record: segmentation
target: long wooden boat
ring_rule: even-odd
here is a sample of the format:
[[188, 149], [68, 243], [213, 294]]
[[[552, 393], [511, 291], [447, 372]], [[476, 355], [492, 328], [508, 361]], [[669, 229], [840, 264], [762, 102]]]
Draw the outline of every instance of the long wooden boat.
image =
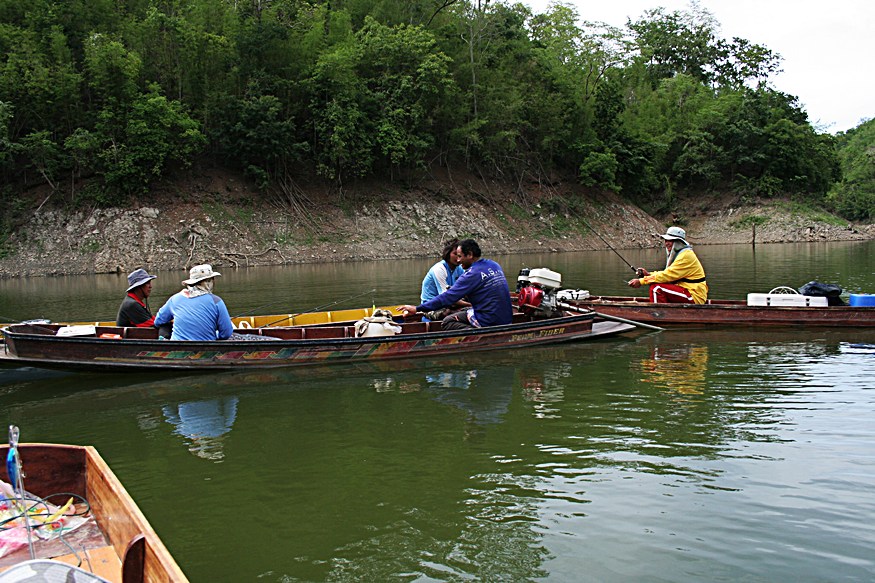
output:
[[266, 368], [445, 355], [462, 352], [513, 348], [591, 339], [632, 331], [635, 326], [616, 322], [594, 322], [595, 314], [588, 311], [583, 313], [565, 312], [556, 317], [540, 317], [516, 313], [512, 324], [464, 330], [442, 330], [441, 322], [410, 321], [397, 324], [400, 333], [384, 336], [357, 336], [355, 322], [310, 326], [242, 328], [229, 340], [203, 342], [159, 340], [155, 328], [94, 327], [93, 333], [82, 336], [58, 336], [58, 324], [19, 324], [5, 328], [6, 344], [0, 351], [0, 362], [47, 368], [109, 370], [163, 369], [168, 370], [224, 370], [246, 368]]
[[[43, 540], [34, 535], [33, 549], [36, 561], [31, 558], [29, 545], [19, 548], [0, 557], [0, 580], [32, 580], [22, 576], [27, 572], [41, 573], [47, 568], [67, 575], [66, 579], [38, 579], [34, 580], [105, 581], [127, 583], [152, 583], [187, 582], [186, 577], [158, 536], [107, 464], [93, 447], [87, 446], [29, 443], [16, 446], [24, 475], [24, 488], [29, 493], [59, 505], [72, 498], [76, 501], [74, 507], [77, 514], [86, 513], [81, 525], [60, 537]], [[4, 464], [0, 476], [7, 484], [10, 480]], [[6, 461], [9, 446], [0, 447], [0, 456]]]
[[646, 298], [614, 296], [592, 296], [586, 299], [567, 301], [569, 304], [608, 315], [660, 326], [770, 326], [823, 327], [875, 327], [875, 307], [830, 306], [826, 307], [766, 306], [751, 306], [740, 300], [710, 300], [705, 304], [682, 304], [652, 303]]
[[[252, 328], [320, 325], [332, 323], [341, 323], [359, 320], [363, 318], [372, 316], [376, 311], [389, 311], [395, 316], [401, 315], [397, 305], [393, 306], [368, 307], [350, 309], [279, 314], [245, 315], [231, 317], [234, 328]], [[101, 327], [115, 327], [115, 321], [66, 321], [64, 322], [50, 322], [67, 325], [91, 325]], [[18, 322], [0, 323], [0, 329], [19, 323], [31, 323], [30, 322]], [[31, 322], [44, 323], [50, 323], [49, 320], [36, 319]]]

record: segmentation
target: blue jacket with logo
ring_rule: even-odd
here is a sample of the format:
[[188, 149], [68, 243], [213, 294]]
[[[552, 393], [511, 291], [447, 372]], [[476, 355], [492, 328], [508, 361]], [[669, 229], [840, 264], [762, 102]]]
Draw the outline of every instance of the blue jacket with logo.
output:
[[428, 301], [417, 306], [417, 311], [432, 311], [449, 306], [465, 297], [472, 305], [474, 320], [479, 326], [491, 326], [512, 323], [512, 307], [509, 288], [504, 274], [500, 265], [492, 260], [481, 258], [472, 264], [470, 268], [461, 275], [449, 289]]

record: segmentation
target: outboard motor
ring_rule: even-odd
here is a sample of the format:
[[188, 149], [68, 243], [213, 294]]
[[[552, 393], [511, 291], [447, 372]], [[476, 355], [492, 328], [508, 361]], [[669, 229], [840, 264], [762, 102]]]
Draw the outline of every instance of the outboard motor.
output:
[[520, 310], [529, 315], [535, 315], [552, 316], [558, 308], [557, 292], [561, 286], [561, 274], [545, 268], [529, 269], [527, 276], [528, 284], [518, 288], [518, 306]]
[[525, 267], [520, 270], [518, 276], [516, 288], [516, 292], [519, 293], [521, 289], [530, 285], [529, 278], [530, 269]]

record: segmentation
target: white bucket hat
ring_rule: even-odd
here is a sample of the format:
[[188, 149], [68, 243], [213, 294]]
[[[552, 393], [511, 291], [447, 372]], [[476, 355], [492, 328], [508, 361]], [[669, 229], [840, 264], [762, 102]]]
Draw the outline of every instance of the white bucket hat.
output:
[[221, 274], [212, 270], [212, 266], [209, 264], [196, 265], [190, 269], [190, 278], [181, 282], [186, 285], [192, 285], [198, 282], [206, 279], [210, 279], [217, 276], [221, 276]]
[[148, 274], [145, 269], [139, 268], [129, 274], [127, 278], [129, 286], [125, 292], [128, 292], [158, 277], [157, 276]]
[[674, 226], [668, 228], [665, 234], [660, 235], [663, 239], [668, 240], [680, 240], [687, 244], [685, 230], [679, 227]]

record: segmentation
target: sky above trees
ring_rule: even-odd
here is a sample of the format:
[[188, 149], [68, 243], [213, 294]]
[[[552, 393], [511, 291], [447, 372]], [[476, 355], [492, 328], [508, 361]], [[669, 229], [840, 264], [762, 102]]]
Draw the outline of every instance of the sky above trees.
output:
[[[783, 72], [772, 77], [773, 84], [778, 90], [797, 96], [815, 128], [832, 133], [848, 130], [875, 116], [875, 77], [869, 73], [875, 54], [875, 48], [870, 39], [875, 26], [875, 4], [869, 0], [699, 0], [698, 5], [712, 14], [720, 24], [724, 37], [740, 37], [765, 46], [783, 57]], [[628, 18], [638, 20], [646, 10], [663, 7], [669, 10], [688, 10], [692, 4], [687, 0], [618, 0], [612, 3], [598, 0], [565, 0], [565, 4], [573, 5], [583, 20], [600, 21], [621, 28]], [[544, 12], [553, 0], [520, 0], [537, 12]]]

